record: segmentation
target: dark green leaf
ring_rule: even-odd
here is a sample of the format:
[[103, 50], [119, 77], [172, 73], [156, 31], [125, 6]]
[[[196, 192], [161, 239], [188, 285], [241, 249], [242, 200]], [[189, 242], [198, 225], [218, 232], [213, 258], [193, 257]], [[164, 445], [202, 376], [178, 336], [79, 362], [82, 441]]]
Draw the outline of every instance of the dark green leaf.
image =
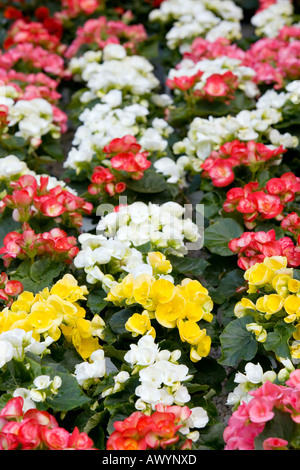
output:
[[264, 347], [268, 351], [272, 351], [279, 357], [287, 358], [291, 358], [290, 353], [289, 342], [296, 327], [292, 324], [288, 324], [282, 321], [274, 327], [274, 331], [267, 334], [267, 340], [263, 343]]
[[217, 254], [221, 256], [232, 256], [233, 252], [228, 248], [228, 244], [233, 238], [240, 237], [244, 231], [242, 227], [238, 222], [233, 219], [229, 218], [220, 219], [205, 229], [204, 234], [204, 243], [205, 247], [209, 249], [212, 253]]
[[250, 361], [256, 354], [258, 347], [257, 342], [253, 333], [246, 330], [246, 325], [253, 322], [253, 317], [249, 316], [247, 316], [234, 320], [227, 325], [220, 336], [222, 358], [218, 362], [225, 366], [235, 366], [242, 360]]

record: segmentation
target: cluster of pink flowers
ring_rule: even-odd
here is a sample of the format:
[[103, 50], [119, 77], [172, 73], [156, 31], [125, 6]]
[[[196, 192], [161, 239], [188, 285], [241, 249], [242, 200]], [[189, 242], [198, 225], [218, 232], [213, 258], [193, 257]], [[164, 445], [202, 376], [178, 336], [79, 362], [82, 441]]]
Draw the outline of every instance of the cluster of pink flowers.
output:
[[0, 450], [96, 450], [93, 442], [86, 433], [80, 432], [76, 426], [72, 433], [59, 426], [55, 417], [46, 411], [41, 411], [34, 408], [23, 412], [23, 404], [24, 402], [22, 397], [17, 397], [9, 400], [7, 404], [0, 412]]
[[53, 260], [66, 262], [66, 264], [70, 264], [79, 251], [76, 237], [68, 236], [67, 233], [59, 228], [54, 228], [47, 232], [36, 234], [27, 223], [24, 223], [22, 227], [22, 234], [15, 231], [10, 232], [4, 237], [3, 242], [4, 246], [0, 249], [0, 253], [3, 257], [5, 267], [8, 267], [13, 259], [25, 259], [30, 258], [32, 261], [36, 256], [41, 257], [48, 257]]
[[61, 40], [63, 29], [61, 22], [49, 17], [49, 10], [46, 8], [45, 10], [48, 10], [48, 17], [46, 11], [44, 12], [43, 17], [40, 13], [40, 21], [29, 21], [24, 18], [17, 19], [11, 26], [8, 31], [4, 44], [4, 48], [7, 49], [17, 44], [28, 43], [39, 45], [50, 51], [61, 53], [66, 47], [60, 43]]
[[280, 178], [271, 178], [265, 186], [261, 188], [258, 182], [252, 182], [248, 183], [243, 187], [235, 187], [230, 189], [227, 193], [223, 208], [225, 212], [232, 212], [237, 211], [243, 215], [245, 225], [249, 230], [256, 226], [257, 221], [261, 221], [271, 219], [282, 220], [284, 217], [283, 210], [287, 204], [295, 199], [295, 195], [300, 192], [300, 177], [295, 176], [291, 171], [283, 174]]
[[294, 80], [299, 78], [300, 74], [300, 41], [294, 37], [296, 33], [299, 37], [300, 32], [300, 28], [293, 27], [293, 40], [289, 41], [290, 30], [285, 26], [280, 32], [277, 38], [263, 38], [252, 44], [245, 55], [244, 64], [254, 69], [256, 73], [254, 81], [259, 84], [270, 84], [274, 83], [274, 88], [278, 89], [282, 88], [284, 84], [284, 80]]
[[227, 103], [234, 98], [234, 93], [239, 85], [237, 76], [230, 71], [228, 71], [222, 74], [215, 73], [208, 77], [204, 86], [200, 89], [194, 89], [195, 84], [198, 82], [203, 74], [204, 73], [200, 71], [195, 74], [196, 75], [175, 77], [172, 79], [167, 79], [166, 84], [170, 89], [178, 89], [185, 92], [189, 89], [190, 95], [186, 93], [185, 96], [188, 101], [191, 98], [202, 99], [212, 101], [219, 98]]
[[81, 14], [90, 15], [96, 12], [98, 8], [104, 4], [103, 0], [61, 0], [62, 11], [57, 12], [55, 16], [63, 19], [64, 20], [74, 18]]
[[0, 299], [4, 301], [6, 306], [9, 307], [13, 302], [15, 297], [22, 293], [24, 289], [23, 285], [20, 281], [14, 280], [10, 280], [6, 273], [2, 272], [0, 275]]
[[99, 49], [103, 49], [106, 45], [111, 43], [118, 44], [122, 43], [125, 48], [131, 52], [135, 52], [137, 44], [147, 38], [147, 34], [143, 25], [142, 24], [128, 25], [124, 22], [120, 20], [117, 21], [109, 20], [104, 16], [94, 19], [90, 19], [85, 22], [83, 26], [78, 28], [76, 32], [76, 37], [67, 50], [65, 56], [68, 58], [74, 57], [82, 45], [87, 45], [90, 47], [94, 45]]
[[14, 68], [17, 69], [19, 61], [25, 64], [33, 71], [37, 69], [58, 78], [69, 78], [71, 74], [65, 68], [65, 64], [63, 58], [56, 53], [48, 51], [39, 45], [36, 46], [30, 43], [20, 43], [15, 45], [15, 46], [0, 54], [0, 68], [7, 70]]
[[245, 232], [239, 237], [231, 240], [228, 245], [229, 249], [234, 253], [238, 254], [238, 265], [241, 269], [246, 270], [254, 264], [263, 262], [265, 257], [280, 256], [286, 257], [288, 262], [288, 266], [296, 268], [296, 267], [300, 266], [300, 246], [298, 243], [295, 247], [294, 243], [290, 237], [283, 237], [277, 240], [275, 230], [272, 229], [267, 232], [262, 231], [254, 232]]
[[244, 60], [245, 56], [245, 51], [237, 46], [236, 44], [231, 44], [228, 38], [219, 38], [215, 41], [211, 42], [201, 37], [198, 37], [193, 40], [189, 50], [183, 53], [183, 59], [187, 59], [191, 60], [196, 63], [203, 59], [212, 59], [224, 56], [242, 60]]
[[298, 244], [300, 244], [300, 216], [295, 212], [291, 212], [291, 213], [286, 215], [282, 220], [281, 223], [281, 227], [285, 230], [293, 234], [298, 241]]
[[[300, 369], [292, 371], [286, 385], [280, 385], [267, 381], [259, 388], [248, 393], [254, 397], [247, 403], [243, 402], [229, 419], [228, 424], [224, 432], [225, 450], [255, 450], [255, 438], [263, 432], [265, 425], [273, 420], [276, 415], [276, 411], [279, 410], [284, 413], [297, 425], [300, 423]], [[285, 436], [272, 435], [263, 441], [263, 450], [289, 450], [289, 443]]]
[[252, 68], [255, 72], [253, 79], [254, 83], [259, 84], [272, 84], [276, 90], [283, 87], [286, 80], [294, 80], [300, 78], [300, 27], [296, 26], [284, 26], [279, 32], [277, 37], [273, 38], [262, 38], [256, 41], [246, 50], [241, 49], [235, 44], [231, 44], [229, 40], [225, 38], [220, 38], [213, 42], [200, 37], [194, 39], [189, 51], [183, 54], [183, 58], [192, 60], [196, 63], [204, 59], [212, 59], [223, 56], [234, 58], [240, 60], [242, 65]]
[[23, 175], [17, 181], [13, 181], [9, 184], [13, 190], [12, 194], [5, 195], [0, 204], [0, 211], [3, 212], [6, 207], [12, 210], [13, 219], [21, 223], [30, 221], [31, 218], [40, 217], [50, 217], [61, 223], [65, 226], [81, 228], [83, 215], [90, 215], [93, 208], [92, 204], [58, 185], [48, 190], [47, 188], [49, 179], [48, 177], [41, 177], [39, 183], [33, 175]]
[[227, 186], [233, 182], [235, 178], [233, 168], [242, 165], [249, 167], [253, 173], [262, 168], [263, 165], [267, 162], [273, 162], [276, 160], [281, 160], [282, 156], [287, 150], [281, 146], [275, 149], [271, 149], [263, 144], [252, 141], [245, 143], [235, 139], [234, 141], [228, 142], [221, 146], [218, 151], [213, 151], [200, 167], [203, 169], [202, 176], [211, 178], [214, 186], [221, 187]]
[[121, 180], [125, 177], [129, 177], [133, 179], [138, 180], [142, 178], [145, 170], [151, 166], [151, 162], [147, 158], [149, 153], [141, 150], [141, 146], [137, 141], [135, 137], [130, 135], [127, 135], [121, 138], [115, 138], [103, 148], [103, 152], [110, 161], [111, 169], [101, 166], [97, 166], [94, 170], [88, 190], [90, 194], [98, 194], [104, 191], [111, 196], [123, 192], [126, 188], [126, 183]]
[[[164, 406], [160, 404], [156, 406], [156, 411], [149, 416], [139, 411], [134, 412], [127, 418], [123, 421], [118, 421], [114, 422], [115, 431], [110, 436], [107, 442], [107, 450], [137, 450], [160, 449], [167, 449], [178, 442], [180, 438], [178, 431], [191, 414], [191, 410], [186, 406]], [[189, 439], [185, 439], [184, 443], [180, 447], [181, 450], [191, 448], [192, 443]]]
[[17, 71], [13, 69], [8, 70], [1, 68], [0, 71], [0, 80], [6, 85], [11, 85], [17, 90], [19, 99], [29, 100], [35, 98], [41, 98], [45, 99], [51, 103], [56, 103], [61, 98], [61, 94], [57, 90], [58, 86], [58, 82], [42, 72], [25, 74], [25, 73]]

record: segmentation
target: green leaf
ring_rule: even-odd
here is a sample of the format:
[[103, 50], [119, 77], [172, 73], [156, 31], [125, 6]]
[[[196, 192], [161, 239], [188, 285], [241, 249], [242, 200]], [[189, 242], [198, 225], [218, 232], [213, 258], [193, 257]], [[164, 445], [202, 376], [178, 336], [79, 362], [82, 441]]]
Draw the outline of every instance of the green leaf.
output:
[[188, 275], [188, 274], [192, 275], [197, 276], [201, 275], [209, 263], [202, 258], [191, 258], [186, 256], [184, 257], [178, 257], [174, 255], [169, 255], [168, 258], [175, 269], [181, 273]]
[[295, 433], [297, 428], [297, 424], [291, 419], [291, 414], [274, 408], [274, 416], [272, 420], [266, 422], [263, 431], [255, 438], [254, 442], [255, 446], [255, 450], [263, 450], [263, 442], [270, 437], [275, 438], [279, 438], [287, 440], [290, 443]]
[[205, 229], [204, 234], [204, 246], [210, 251], [215, 254], [222, 256], [232, 256], [235, 254], [228, 248], [228, 244], [233, 238], [240, 237], [244, 231], [242, 227], [238, 222], [233, 219], [229, 218], [220, 219]]
[[32, 280], [45, 285], [48, 286], [52, 283], [54, 278], [58, 277], [60, 273], [64, 267], [64, 264], [48, 259], [42, 259], [35, 261], [32, 265], [30, 269], [30, 276]]
[[125, 324], [129, 318], [133, 315], [133, 311], [131, 309], [127, 308], [119, 311], [112, 315], [108, 322], [111, 328], [115, 333], [120, 334], [126, 333], [128, 332], [125, 327]]
[[227, 298], [231, 297], [236, 294], [236, 289], [244, 285], [245, 282], [244, 277], [244, 273], [245, 272], [240, 269], [236, 269], [232, 271], [231, 271], [224, 276], [221, 280], [218, 289], [217, 289], [219, 293], [224, 294], [226, 299]]
[[82, 406], [89, 403], [91, 399], [83, 393], [74, 376], [68, 373], [63, 373], [57, 370], [55, 374], [61, 376], [62, 384], [57, 394], [47, 397], [46, 402], [54, 411], [64, 411], [64, 412], [81, 407]]
[[253, 333], [246, 330], [246, 325], [253, 322], [253, 318], [248, 315], [241, 318], [231, 321], [224, 329], [220, 337], [222, 357], [218, 362], [225, 366], [235, 366], [242, 360], [250, 361], [256, 354], [258, 347], [257, 342]]
[[107, 294], [106, 293], [103, 289], [100, 288], [96, 290], [89, 293], [87, 299], [87, 306], [89, 307], [93, 314], [98, 314], [106, 307], [108, 303], [104, 298], [105, 298]]
[[290, 353], [289, 342], [293, 333], [295, 330], [294, 324], [288, 324], [283, 321], [276, 323], [278, 324], [274, 327], [274, 331], [267, 334], [267, 340], [263, 343], [264, 347], [267, 351], [272, 351], [279, 357], [287, 358], [291, 358]]
[[159, 174], [155, 171], [150, 169], [144, 172], [144, 177], [139, 180], [126, 180], [126, 185], [129, 189], [139, 193], [146, 193], [150, 194], [153, 193], [157, 193], [165, 191], [168, 187], [166, 181], [163, 176]]

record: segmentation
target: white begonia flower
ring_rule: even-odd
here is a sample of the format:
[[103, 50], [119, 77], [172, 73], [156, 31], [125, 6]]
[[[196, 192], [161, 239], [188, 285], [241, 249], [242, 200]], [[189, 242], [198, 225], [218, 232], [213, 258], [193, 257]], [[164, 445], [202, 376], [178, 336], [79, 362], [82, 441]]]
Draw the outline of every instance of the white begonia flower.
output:
[[189, 393], [188, 394], [188, 390], [185, 386], [181, 385], [176, 391], [174, 395], [174, 402], [177, 404], [182, 405], [190, 401], [191, 399], [191, 397]]
[[103, 57], [104, 61], [109, 60], [117, 59], [119, 60], [125, 58], [127, 54], [126, 50], [122, 45], [118, 44], [107, 44], [103, 49]]
[[91, 354], [90, 359], [91, 362], [83, 362], [76, 365], [75, 368], [74, 374], [76, 378], [79, 385], [84, 385], [84, 383], [90, 379], [98, 378], [102, 378], [106, 373], [106, 365], [104, 353], [103, 349], [98, 349]]
[[154, 363], [156, 359], [157, 354], [157, 350], [155, 348], [151, 347], [140, 347], [136, 352], [136, 364], [142, 366], [148, 366]]
[[53, 379], [51, 385], [51, 391], [53, 392], [57, 392], [57, 390], [61, 387], [62, 383], [62, 381], [61, 377], [60, 377], [56, 375]]
[[10, 179], [12, 176], [25, 174], [25, 173], [29, 172], [29, 170], [26, 163], [20, 160], [19, 159], [19, 158], [14, 155], [9, 155], [5, 157], [0, 159], [0, 179]]
[[20, 388], [16, 388], [13, 393], [13, 397], [22, 397], [23, 399], [23, 405], [22, 409], [23, 413], [24, 413], [30, 409], [35, 409], [36, 407], [35, 402], [31, 399], [31, 395], [30, 390], [22, 387]]
[[164, 384], [164, 371], [158, 367], [156, 363], [151, 365], [140, 370], [139, 375], [140, 381], [144, 384], [149, 384], [155, 388], [160, 387], [163, 382]]
[[41, 391], [36, 389], [32, 389], [29, 391], [29, 395], [31, 399], [35, 402], [44, 402], [47, 396], [46, 392]]
[[12, 360], [12, 359], [14, 356], [14, 349], [11, 343], [8, 341], [1, 339], [0, 340], [0, 368], [1, 368], [7, 363]]
[[112, 108], [115, 108], [121, 105], [123, 99], [121, 90], [117, 90], [113, 89], [114, 90], [110, 90], [107, 94], [102, 97], [102, 101], [105, 103], [110, 104], [108, 105]]
[[144, 132], [142, 136], [139, 140], [139, 142], [142, 147], [145, 151], [154, 152], [163, 152], [166, 148], [168, 144], [167, 140], [165, 140], [157, 129], [153, 128], [147, 128]]
[[115, 382], [121, 383], [122, 384], [126, 382], [130, 377], [130, 374], [126, 371], [121, 371], [115, 376], [114, 377]]
[[253, 397], [247, 393], [248, 392], [244, 390], [244, 388], [241, 384], [234, 388], [234, 391], [229, 393], [227, 397], [226, 404], [226, 405], [235, 407], [235, 406], [240, 404], [242, 402], [248, 403]]
[[37, 355], [42, 355], [52, 343], [55, 340], [49, 336], [47, 337], [46, 337], [44, 341], [37, 341], [33, 339], [32, 338], [32, 342], [27, 346], [24, 349], [25, 352], [29, 351], [30, 352]]
[[153, 384], [151, 384], [147, 382], [145, 382], [138, 386], [135, 390], [135, 394], [139, 397], [145, 402], [151, 405], [154, 405], [160, 402], [161, 396], [161, 391]]
[[37, 390], [41, 390], [45, 389], [49, 387], [52, 381], [48, 375], [43, 375], [36, 377], [33, 382], [34, 385]]
[[195, 428], [193, 427], [200, 428], [204, 428], [208, 422], [209, 418], [207, 412], [204, 408], [200, 407], [193, 407], [195, 408], [191, 408], [192, 413], [189, 418], [188, 417], [187, 423], [190, 428]]
[[169, 106], [173, 103], [173, 99], [169, 95], [165, 93], [161, 94], [155, 94], [155, 93], [151, 96], [151, 100], [156, 106], [160, 107], [165, 108]]

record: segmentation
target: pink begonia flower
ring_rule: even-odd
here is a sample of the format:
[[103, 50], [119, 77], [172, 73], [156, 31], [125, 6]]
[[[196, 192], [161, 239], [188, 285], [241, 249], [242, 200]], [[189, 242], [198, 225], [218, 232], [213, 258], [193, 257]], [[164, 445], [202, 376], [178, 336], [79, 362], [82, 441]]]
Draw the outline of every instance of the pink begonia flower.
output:
[[0, 413], [0, 417], [9, 419], [12, 418], [17, 418], [23, 416], [23, 400], [21, 397], [17, 397], [11, 399], [4, 408], [1, 409]]
[[300, 369], [296, 369], [290, 373], [289, 379], [286, 381], [286, 385], [291, 386], [289, 387], [294, 387], [298, 390], [300, 390]]
[[259, 398], [255, 398], [251, 400], [248, 407], [249, 413], [249, 417], [253, 423], [264, 423], [267, 421], [271, 420], [274, 416], [274, 412], [272, 411], [273, 403], [265, 397], [261, 397]]
[[263, 450], [288, 450], [286, 446], [288, 445], [288, 441], [284, 440], [286, 439], [276, 438], [270, 437], [263, 442]]

